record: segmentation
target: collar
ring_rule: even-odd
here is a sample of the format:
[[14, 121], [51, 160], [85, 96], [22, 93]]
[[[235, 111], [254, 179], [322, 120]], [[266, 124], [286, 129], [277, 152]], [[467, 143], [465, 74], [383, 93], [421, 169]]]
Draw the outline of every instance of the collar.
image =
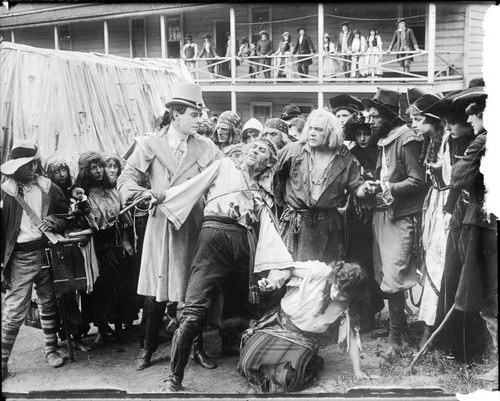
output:
[[[8, 178], [1, 186], [2, 190], [9, 195], [13, 197], [17, 196], [19, 183], [12, 178]], [[38, 185], [42, 192], [49, 194], [50, 187], [52, 182], [47, 178], [41, 176], [37, 176], [36, 181], [35, 179], [34, 185]]]
[[404, 124], [400, 126], [392, 129], [387, 136], [387, 137], [379, 139], [378, 143], [376, 144], [379, 146], [385, 146], [391, 143], [405, 132], [407, 129], [406, 124], [405, 126]]
[[180, 141], [187, 140], [188, 139], [190, 135], [186, 135], [182, 133], [176, 129], [171, 125], [170, 125], [167, 132], [166, 133], [167, 137], [168, 137], [172, 140], [176, 141]]

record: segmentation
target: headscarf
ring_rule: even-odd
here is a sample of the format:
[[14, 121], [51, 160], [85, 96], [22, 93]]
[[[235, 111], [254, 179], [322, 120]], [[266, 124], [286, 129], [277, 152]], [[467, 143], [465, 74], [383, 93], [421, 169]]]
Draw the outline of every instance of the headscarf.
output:
[[45, 171], [49, 177], [52, 173], [61, 168], [65, 168], [68, 172], [70, 171], [68, 162], [61, 156], [59, 155], [53, 155], [48, 158], [46, 162]]
[[276, 129], [282, 132], [286, 135], [288, 135], [288, 126], [285, 121], [279, 118], [272, 118], [265, 121], [263, 132], [267, 126], [267, 128], [269, 128]]
[[239, 116], [234, 112], [230, 111], [225, 111], [219, 116], [217, 124], [224, 123], [226, 123], [236, 128], [241, 129], [241, 120]]

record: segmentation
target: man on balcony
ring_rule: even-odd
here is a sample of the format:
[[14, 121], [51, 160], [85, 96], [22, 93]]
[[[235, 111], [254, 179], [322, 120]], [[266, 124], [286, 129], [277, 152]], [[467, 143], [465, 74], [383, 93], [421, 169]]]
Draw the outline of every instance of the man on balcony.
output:
[[353, 37], [353, 33], [350, 29], [348, 20], [341, 23], [341, 31], [339, 34], [337, 45], [337, 52], [341, 54], [341, 58], [345, 60], [341, 62], [341, 70], [345, 72], [345, 77], [349, 77], [351, 68], [350, 55], [348, 55], [352, 43]]
[[[419, 47], [412, 29], [407, 26], [407, 22], [403, 19], [399, 19], [396, 24], [397, 28], [398, 28], [395, 32], [392, 40], [389, 46], [388, 52], [392, 52], [394, 48], [396, 52], [403, 52], [407, 51], [409, 52], [418, 51]], [[410, 55], [408, 54], [401, 53], [397, 55], [397, 59], [402, 59], [399, 63], [403, 69], [404, 73], [410, 73], [410, 68], [411, 62], [413, 61], [413, 57], [407, 57]]]
[[[310, 37], [306, 34], [306, 30], [303, 26], [297, 29], [299, 36], [294, 47], [293, 55], [299, 54], [298, 55], [297, 69], [302, 78], [307, 78], [309, 72], [308, 67], [312, 64], [312, 60], [309, 56], [310, 56], [316, 53], [313, 42]], [[300, 56], [301, 55], [307, 55], [308, 57]]]
[[266, 66], [258, 66], [258, 70], [264, 70], [264, 78], [271, 78], [271, 73], [270, 68], [271, 64], [271, 60], [270, 56], [274, 53], [274, 47], [272, 42], [269, 38], [269, 33], [267, 30], [263, 30], [258, 33], [261, 35], [261, 39], [257, 42], [256, 49], [256, 55], [261, 57], [259, 61]]
[[426, 190], [423, 167], [419, 162], [422, 139], [405, 125], [399, 114], [399, 101], [401, 94], [396, 91], [379, 88], [373, 99], [365, 98], [361, 100], [369, 112], [372, 135], [378, 135], [379, 156], [377, 163], [376, 175], [380, 182], [380, 187], [376, 197], [376, 205], [373, 217], [374, 244], [373, 249], [375, 278], [379, 284], [382, 291], [386, 293], [389, 305], [390, 330], [386, 355], [393, 353], [395, 348], [401, 346], [403, 333], [408, 329], [405, 313], [405, 298], [404, 291], [414, 286], [417, 282], [415, 245], [417, 241], [416, 234], [418, 218], [421, 213]]

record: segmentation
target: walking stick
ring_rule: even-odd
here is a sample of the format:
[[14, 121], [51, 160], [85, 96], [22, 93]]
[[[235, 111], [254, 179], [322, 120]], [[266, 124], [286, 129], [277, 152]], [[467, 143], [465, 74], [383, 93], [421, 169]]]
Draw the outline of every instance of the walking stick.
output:
[[410, 365], [406, 371], [405, 370], [404, 376], [408, 375], [412, 370], [418, 360], [425, 352], [432, 343], [436, 337], [450, 318], [455, 308], [455, 303], [454, 303], [448, 312], [444, 319], [439, 326], [433, 333], [427, 341], [422, 347], [417, 354], [413, 359]]

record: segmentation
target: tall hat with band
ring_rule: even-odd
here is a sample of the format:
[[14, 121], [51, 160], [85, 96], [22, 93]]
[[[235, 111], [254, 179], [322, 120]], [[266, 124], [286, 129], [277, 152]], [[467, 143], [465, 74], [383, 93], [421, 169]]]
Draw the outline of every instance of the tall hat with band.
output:
[[401, 94], [401, 92], [379, 87], [375, 96], [371, 99], [367, 98], [363, 98], [362, 101], [363, 105], [368, 109], [372, 107], [385, 110], [399, 117], [399, 111], [400, 105], [399, 105]]
[[20, 167], [34, 160], [40, 159], [40, 153], [38, 147], [32, 141], [28, 140], [18, 140], [14, 145], [11, 151], [9, 156], [9, 160], [1, 165], [0, 168], [1, 173], [7, 175], [11, 175], [15, 173]]
[[172, 99], [164, 105], [167, 108], [174, 105], [181, 105], [191, 107], [197, 109], [198, 111], [209, 110], [204, 107], [202, 96], [202, 92], [201, 87], [195, 84], [191, 83], [181, 83], [175, 88]]
[[333, 109], [345, 107], [348, 107], [358, 111], [364, 110], [365, 108], [361, 100], [356, 97], [351, 95], [347, 93], [343, 93], [339, 95], [331, 98], [329, 98], [330, 107]]

